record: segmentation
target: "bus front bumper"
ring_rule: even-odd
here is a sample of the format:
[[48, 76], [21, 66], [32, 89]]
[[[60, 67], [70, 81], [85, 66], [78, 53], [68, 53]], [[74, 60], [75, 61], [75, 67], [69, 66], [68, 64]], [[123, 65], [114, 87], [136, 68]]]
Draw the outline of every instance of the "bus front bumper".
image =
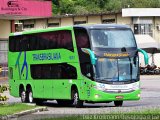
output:
[[118, 101], [122, 100], [120, 101], [135, 100], [139, 100], [140, 98], [140, 89], [136, 90], [132, 91], [134, 92], [124, 93], [109, 93], [97, 90], [93, 90], [91, 94], [88, 97], [87, 101], [97, 102], [114, 101]]

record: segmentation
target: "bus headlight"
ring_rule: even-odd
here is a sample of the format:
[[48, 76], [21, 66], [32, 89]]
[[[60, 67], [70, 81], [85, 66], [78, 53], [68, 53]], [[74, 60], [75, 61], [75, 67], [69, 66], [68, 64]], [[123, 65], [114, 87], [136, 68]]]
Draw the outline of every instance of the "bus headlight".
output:
[[133, 83], [132, 85], [132, 89], [135, 90], [136, 90], [140, 89], [140, 85], [138, 81], [137, 83]]

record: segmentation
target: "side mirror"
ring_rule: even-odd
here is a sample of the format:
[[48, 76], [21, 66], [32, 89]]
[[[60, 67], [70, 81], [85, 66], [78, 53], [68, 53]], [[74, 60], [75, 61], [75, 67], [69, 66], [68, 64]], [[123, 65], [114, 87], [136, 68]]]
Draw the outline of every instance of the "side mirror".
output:
[[138, 47], [138, 52], [141, 52], [144, 56], [145, 65], [147, 65], [149, 60], [149, 58], [147, 52], [139, 48]]
[[81, 50], [85, 53], [90, 55], [90, 57], [92, 65], [95, 65], [96, 63], [97, 58], [95, 56], [93, 52], [94, 51], [89, 50], [91, 49], [85, 48], [81, 48]]

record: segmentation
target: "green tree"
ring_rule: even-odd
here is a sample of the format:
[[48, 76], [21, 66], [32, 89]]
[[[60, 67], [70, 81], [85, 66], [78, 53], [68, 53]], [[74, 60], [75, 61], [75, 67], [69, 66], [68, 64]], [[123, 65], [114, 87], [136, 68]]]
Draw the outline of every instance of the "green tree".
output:
[[53, 10], [52, 8], [53, 14], [81, 14], [92, 13], [96, 13], [110, 11], [119, 11], [123, 8], [129, 8], [127, 7], [134, 8], [159, 8], [160, 6], [160, 0], [52, 0], [53, 4]]
[[105, 4], [104, 12], [105, 11], [120, 11], [122, 8], [121, 0], [109, 0], [107, 4]]

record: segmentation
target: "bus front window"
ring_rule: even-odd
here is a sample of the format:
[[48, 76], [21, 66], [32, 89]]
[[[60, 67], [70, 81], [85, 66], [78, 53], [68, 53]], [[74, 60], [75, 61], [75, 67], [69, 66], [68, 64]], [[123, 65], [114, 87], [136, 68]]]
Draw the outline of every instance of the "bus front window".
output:
[[135, 59], [131, 58], [116, 59], [102, 58], [98, 58], [96, 66], [96, 75], [95, 77], [96, 81], [111, 82], [123, 82], [128, 81], [135, 80], [137, 79], [138, 69], [137, 64], [138, 66], [138, 61], [134, 62], [133, 60]]
[[136, 45], [134, 37], [132, 31], [129, 29], [97, 29], [99, 30], [95, 29], [97, 30], [91, 30], [91, 36], [92, 46], [95, 48], [115, 48], [132, 47], [136, 47]]

